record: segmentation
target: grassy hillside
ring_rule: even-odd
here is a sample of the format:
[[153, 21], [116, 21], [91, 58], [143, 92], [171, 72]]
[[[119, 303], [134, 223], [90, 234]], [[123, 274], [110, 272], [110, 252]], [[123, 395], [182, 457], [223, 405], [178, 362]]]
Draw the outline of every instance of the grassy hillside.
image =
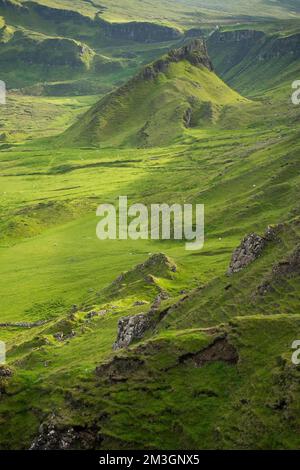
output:
[[[236, 132], [212, 129], [193, 130], [193, 143], [149, 150], [63, 150], [51, 152], [41, 145], [1, 151], [2, 199], [1, 281], [1, 322], [44, 321], [49, 323], [28, 329], [12, 325], [1, 329], [1, 336], [9, 346], [8, 360], [14, 376], [2, 383], [7, 395], [2, 396], [0, 408], [6, 423], [5, 433], [0, 433], [1, 448], [28, 448], [37, 434], [40, 421], [53, 426], [58, 437], [55, 447], [69, 427], [75, 427], [78, 434], [72, 446], [106, 448], [158, 447], [163, 448], [294, 448], [299, 445], [294, 430], [298, 424], [297, 397], [297, 370], [290, 365], [290, 346], [297, 333], [299, 276], [279, 283], [266, 297], [249, 300], [274, 266], [297, 247], [299, 234], [297, 193], [298, 189], [299, 144], [298, 131], [279, 125], [259, 131], [242, 129]], [[95, 210], [100, 202], [114, 201], [120, 193], [130, 195], [131, 201], [205, 202], [207, 209], [205, 249], [198, 254], [188, 254], [179, 242], [99, 242], [95, 236], [96, 223]], [[150, 338], [135, 351], [118, 353], [125, 357], [125, 368], [108, 367], [101, 380], [113, 373], [115, 378], [99, 389], [95, 367], [113, 359], [112, 345], [116, 339], [118, 319], [145, 312], [162, 288], [171, 297], [160, 306], [161, 312], [174, 304], [148, 345]], [[245, 234], [255, 230], [262, 234], [268, 225], [284, 221], [287, 225], [279, 234], [281, 242], [272, 244], [262, 258], [243, 273], [229, 279], [224, 276], [233, 250]], [[169, 277], [153, 266], [154, 285], [139, 282], [134, 290], [124, 287], [118, 296], [105, 288], [123, 272], [146, 260], [150, 253], [164, 251], [176, 262], [178, 272]], [[202, 369], [195, 368], [192, 362], [181, 363], [180, 357], [201, 351], [223, 332], [216, 331], [213, 337], [198, 329], [222, 324], [229, 335], [230, 343], [236, 346], [240, 360], [237, 365], [220, 361], [209, 363]], [[140, 369], [131, 368], [130, 356], [146, 364]], [[90, 431], [93, 437], [87, 442], [81, 438], [80, 432]], [[187, 299], [176, 306], [184, 291], [188, 293]], [[87, 411], [78, 415], [77, 401]], [[143, 426], [144, 432], [140, 433], [142, 415], [148, 417]], [[249, 397], [249, 379], [256, 392]], [[280, 384], [285, 377], [290, 377], [285, 389]], [[134, 402], [136, 411], [134, 418], [129, 411]], [[293, 424], [287, 425], [289, 415], [295, 416]], [[106, 312], [98, 316], [90, 316], [88, 312]], [[30, 400], [30, 413], [23, 404]], [[168, 434], [172, 421], [175, 431]], [[135, 307], [137, 301], [146, 303]]]
[[90, 17], [81, 12], [57, 8], [57, 4], [41, 5], [35, 2], [18, 3], [12, 0], [0, 0], [1, 27], [0, 32], [0, 52], [1, 78], [6, 81], [8, 89], [20, 88], [31, 94], [74, 95], [100, 94], [108, 91], [134, 74], [143, 62], [152, 60], [165, 51], [175, 42], [184, 34], [176, 28], [165, 25], [144, 22], [140, 23], [136, 22], [117, 24], [110, 23], [97, 16]]
[[247, 96], [275, 98], [287, 102], [287, 95], [290, 91], [291, 84], [299, 74], [299, 66], [300, 36], [299, 31], [291, 33], [283, 31], [269, 34], [259, 30], [243, 29], [232, 31], [219, 31], [210, 36], [208, 43], [208, 48], [217, 71], [226, 82]]
[[255, 0], [250, 4], [245, 0], [163, 0], [159, 2], [153, 0], [149, 2], [140, 2], [137, 0], [123, 0], [122, 5], [116, 0], [96, 0], [91, 3], [80, 0], [40, 0], [39, 3], [52, 6], [79, 11], [87, 15], [91, 15], [100, 10], [101, 16], [111, 21], [136, 21], [171, 22], [184, 25], [192, 25], [199, 21], [203, 22], [245, 17], [264, 17], [281, 18], [294, 17], [299, 15], [299, 6], [296, 0], [292, 1], [281, 0], [276, 2], [269, 2], [266, 0]]
[[[292, 364], [292, 343], [299, 338], [300, 212], [299, 198], [300, 172], [300, 108], [291, 104], [291, 82], [299, 77], [299, 39], [296, 1], [255, 2], [255, 7], [245, 2], [200, 1], [152, 2], [138, 2], [140, 14], [136, 17], [137, 2], [100, 1], [100, 20], [94, 17], [98, 2], [56, 0], [16, 3], [0, 1], [0, 79], [8, 80], [8, 102], [0, 107], [0, 337], [7, 344], [7, 364], [0, 367], [0, 449], [299, 449], [299, 366]], [[118, 204], [119, 195], [128, 195], [129, 204], [180, 203], [205, 204], [205, 245], [201, 251], [186, 252], [184, 240], [98, 240], [96, 208], [102, 203]], [[204, 27], [206, 35], [220, 21], [220, 26], [208, 39], [209, 58], [202, 40], [187, 43], [183, 29]], [[245, 248], [254, 238], [260, 250], [252, 258]], [[123, 26], [126, 20], [156, 21], [159, 28], [139, 23]], [[236, 258], [245, 263], [234, 272]], [[27, 17], [18, 9], [29, 8]]]
[[166, 56], [156, 62], [145, 67], [143, 71], [128, 83], [111, 94], [105, 97], [83, 116], [66, 133], [62, 141], [64, 145], [86, 145], [90, 142], [94, 145], [109, 146], [129, 145], [142, 147], [149, 146], [158, 146], [170, 143], [182, 136], [184, 129], [201, 127], [216, 123], [225, 107], [235, 112], [237, 107], [241, 110], [243, 103], [246, 107], [249, 102], [232, 90], [214, 74], [203, 42], [195, 40], [182, 48], [172, 51]]

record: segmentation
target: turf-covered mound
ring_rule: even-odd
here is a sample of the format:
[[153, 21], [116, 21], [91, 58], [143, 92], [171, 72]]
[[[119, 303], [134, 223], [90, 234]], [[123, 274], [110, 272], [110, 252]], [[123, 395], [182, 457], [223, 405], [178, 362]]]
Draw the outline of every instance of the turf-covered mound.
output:
[[125, 85], [103, 98], [73, 125], [61, 138], [62, 143], [72, 145], [89, 144], [105, 146], [128, 145], [140, 147], [149, 147], [167, 144], [182, 136], [185, 129], [206, 125], [218, 120], [221, 112], [224, 108], [238, 105], [242, 103], [246, 104], [247, 100], [231, 89], [214, 74], [205, 44], [202, 40], [196, 39], [179, 49], [173, 50], [157, 61], [147, 66], [136, 76]]

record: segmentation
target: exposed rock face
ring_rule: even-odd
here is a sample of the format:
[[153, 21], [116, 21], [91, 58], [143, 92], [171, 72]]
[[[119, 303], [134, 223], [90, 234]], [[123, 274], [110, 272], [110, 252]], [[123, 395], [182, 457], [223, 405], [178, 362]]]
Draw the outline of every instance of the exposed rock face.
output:
[[220, 32], [222, 31], [217, 31], [212, 34], [209, 39], [209, 43], [237, 43], [246, 42], [249, 44], [254, 43], [265, 36], [264, 32], [253, 30], [246, 29], [248, 30], [239, 30]]
[[141, 367], [144, 365], [144, 361], [138, 358], [134, 357], [114, 357], [111, 361], [103, 364], [96, 368], [96, 375], [102, 378], [107, 378], [111, 382], [123, 382], [127, 380], [133, 372], [137, 371]]
[[28, 65], [37, 64], [44, 65], [48, 67], [53, 66], [61, 66], [78, 67], [84, 69], [88, 68], [95, 55], [94, 51], [86, 45], [72, 39], [58, 38], [52, 38], [43, 40], [38, 42], [24, 38], [23, 41], [24, 49], [18, 52], [18, 59]]
[[259, 55], [259, 60], [263, 61], [268, 60], [274, 58], [278, 58], [282, 57], [289, 56], [294, 60], [300, 58], [300, 33], [284, 37], [275, 37], [270, 38], [265, 42], [264, 47], [261, 51]]
[[207, 40], [209, 53], [215, 63], [218, 72], [224, 74], [231, 71], [234, 66], [242, 65], [241, 71], [245, 68], [244, 59], [257, 63], [266, 61], [276, 58], [285, 58], [292, 61], [300, 57], [300, 33], [285, 36], [281, 36], [276, 34], [272, 35], [266, 35], [263, 31], [247, 30], [238, 30], [234, 31], [216, 31]]
[[190, 38], [200, 38], [205, 36], [205, 33], [202, 29], [198, 28], [191, 28], [185, 32], [185, 37]]
[[13, 371], [7, 366], [0, 366], [0, 400], [2, 395], [6, 393], [7, 379], [8, 379], [13, 376]]
[[118, 327], [118, 333], [116, 342], [114, 344], [113, 349], [116, 350], [128, 347], [133, 341], [138, 340], [143, 338], [147, 330], [154, 327], [161, 319], [166, 312], [162, 312], [160, 316], [156, 316], [156, 313], [161, 305], [162, 301], [170, 298], [166, 292], [162, 291], [155, 299], [148, 313], [125, 317], [119, 320]]
[[180, 30], [166, 25], [162, 25], [148, 22], [141, 22], [111, 23], [102, 19], [99, 15], [104, 11], [105, 7], [97, 5], [98, 13], [95, 18], [83, 15], [79, 12], [61, 8], [57, 8], [32, 2], [19, 3], [9, 0], [0, 0], [0, 7], [5, 13], [8, 19], [13, 18], [17, 15], [22, 17], [22, 23], [26, 24], [30, 27], [30, 19], [31, 15], [39, 17], [40, 21], [46, 21], [55, 25], [57, 33], [63, 35], [66, 29], [66, 22], [68, 22], [69, 30], [68, 32], [71, 37], [74, 31], [78, 33], [84, 28], [88, 28], [100, 37], [104, 37], [108, 40], [112, 39], [122, 41], [135, 41], [147, 43], [166, 41], [177, 39], [183, 36]]
[[259, 285], [255, 294], [262, 296], [273, 290], [272, 284], [279, 280], [281, 280], [284, 278], [289, 278], [300, 275], [300, 247], [298, 246], [287, 259], [281, 261], [273, 266], [271, 274]]
[[98, 435], [96, 430], [92, 430], [81, 427], [75, 427], [77, 428], [70, 427], [61, 429], [51, 422], [48, 424], [42, 424], [40, 427], [39, 434], [32, 443], [30, 450], [75, 450], [79, 449], [84, 450], [88, 450], [95, 449], [100, 442]]
[[102, 310], [100, 311], [93, 311], [89, 312], [86, 316], [87, 319], [92, 319], [96, 317], [101, 317], [105, 316], [108, 312], [107, 310]]
[[168, 69], [169, 65], [174, 62], [178, 62], [184, 60], [188, 61], [194, 66], [204, 66], [211, 71], [213, 70], [213, 66], [211, 61], [209, 58], [206, 45], [204, 40], [200, 39], [194, 39], [187, 44], [181, 48], [172, 50], [163, 58], [158, 60], [152, 64], [145, 67], [143, 71], [137, 76], [137, 79], [141, 79], [152, 80], [156, 78], [159, 73], [165, 73]]
[[12, 376], [13, 374], [12, 370], [9, 367], [5, 366], [0, 366], [0, 379], [3, 378], [7, 378]]
[[262, 237], [254, 233], [252, 233], [244, 238], [240, 246], [234, 251], [227, 275], [231, 275], [238, 272], [242, 270], [258, 258], [261, 254], [265, 246], [266, 242], [265, 238]]
[[287, 259], [287, 260], [279, 262], [278, 264], [273, 267], [273, 275], [276, 277], [286, 277], [300, 274], [300, 246], [298, 246], [295, 250]]
[[55, 333], [53, 336], [57, 341], [63, 342], [73, 338], [76, 336], [76, 332], [72, 330], [69, 334], [66, 334], [62, 332]]
[[213, 343], [203, 350], [195, 354], [191, 353], [184, 356], [180, 358], [180, 363], [193, 362], [194, 366], [200, 368], [207, 364], [220, 361], [230, 364], [237, 364], [239, 357], [238, 353], [235, 347], [229, 343], [228, 338], [224, 337], [222, 338], [217, 338]]
[[[209, 53], [215, 63], [218, 72], [221, 73], [229, 72], [234, 66], [242, 61], [252, 49], [257, 47], [260, 43], [262, 44], [264, 40], [265, 34], [262, 32], [251, 30], [237, 30], [235, 31], [228, 31], [224, 32], [220, 31], [216, 31], [208, 38], [207, 43]], [[222, 53], [226, 49], [226, 54]]]
[[130, 40], [145, 43], [150, 43], [164, 41], [168, 41], [180, 38], [183, 34], [177, 29], [172, 27], [146, 22], [111, 23], [109, 23], [98, 17], [98, 23], [104, 31], [106, 37], [122, 40]]
[[152, 315], [148, 313], [149, 314], [140, 314], [135, 316], [125, 317], [119, 320], [118, 327], [118, 333], [117, 340], [112, 348], [115, 350], [128, 347], [134, 340], [138, 339], [142, 339], [146, 331], [150, 328], [153, 323], [153, 319]]
[[209, 58], [207, 49], [205, 41], [201, 39], [194, 39], [187, 44], [181, 48], [170, 51], [169, 56], [171, 60], [177, 62], [183, 60], [189, 61], [192, 65], [197, 66], [204, 66], [211, 71], [213, 70], [213, 66], [211, 61]]

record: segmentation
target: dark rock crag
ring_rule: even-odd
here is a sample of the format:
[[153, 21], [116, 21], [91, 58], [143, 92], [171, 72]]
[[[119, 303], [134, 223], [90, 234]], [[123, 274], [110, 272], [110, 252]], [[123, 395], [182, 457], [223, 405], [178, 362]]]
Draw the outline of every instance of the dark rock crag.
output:
[[99, 447], [101, 440], [96, 429], [91, 429], [79, 426], [69, 427], [63, 427], [61, 428], [52, 421], [42, 424], [40, 427], [38, 436], [34, 440], [29, 450], [92, 450]]
[[276, 227], [268, 227], [268, 228], [264, 236], [261, 236], [255, 233], [251, 233], [245, 237], [238, 248], [234, 251], [229, 268], [227, 272], [229, 276], [233, 274], [241, 271], [253, 262], [258, 258], [259, 258], [268, 242], [276, 241], [278, 232], [281, 226]]
[[113, 347], [114, 351], [115, 350], [128, 347], [134, 340], [142, 339], [145, 333], [153, 324], [153, 319], [152, 315], [148, 314], [140, 314], [135, 316], [125, 317], [119, 320], [118, 325], [118, 332], [117, 339]]
[[300, 275], [300, 246], [297, 246], [295, 250], [285, 259], [277, 263], [273, 266], [270, 274], [258, 287], [256, 291], [255, 295], [261, 296], [265, 295], [273, 290], [273, 284], [284, 279], [288, 278], [292, 278]]
[[201, 39], [192, 39], [189, 43], [178, 49], [174, 49], [169, 52], [166, 56], [149, 65], [147, 65], [135, 79], [138, 80], [142, 79], [149, 80], [153, 80], [161, 73], [166, 73], [171, 63], [181, 62], [179, 61], [185, 60], [191, 63], [191, 65], [198, 67], [203, 66], [207, 68], [211, 71], [213, 71], [213, 66], [211, 61], [209, 58], [205, 41]]
[[234, 251], [227, 275], [231, 275], [238, 272], [242, 270], [257, 259], [261, 254], [265, 246], [266, 242], [264, 238], [254, 233], [252, 233], [244, 238], [240, 246]]
[[129, 379], [131, 375], [139, 369], [146, 363], [142, 360], [137, 357], [118, 357], [116, 356], [109, 362], [104, 363], [97, 367], [95, 372], [98, 377], [104, 379], [108, 379], [109, 383], [118, 382], [125, 382]]
[[176, 28], [170, 26], [148, 22], [141, 22], [111, 23], [101, 18], [100, 14], [104, 11], [99, 5], [99, 11], [94, 18], [84, 15], [77, 11], [52, 7], [48, 5], [42, 5], [33, 1], [28, 1], [25, 3], [20, 3], [9, 0], [0, 0], [0, 12], [3, 12], [7, 18], [13, 22], [17, 18], [20, 24], [28, 27], [32, 25], [30, 19], [31, 15], [37, 16], [41, 23], [46, 21], [51, 24], [58, 34], [63, 35], [68, 27], [68, 36], [72, 38], [76, 32], [78, 36], [83, 28], [89, 28], [89, 30], [94, 32], [95, 37], [105, 38], [109, 41], [113, 40], [122, 42], [127, 41], [133, 41], [145, 43], [151, 43], [175, 40], [183, 37], [183, 33]]
[[128, 346], [136, 340], [142, 339], [147, 331], [155, 327], [158, 322], [162, 319], [163, 311], [160, 315], [158, 312], [162, 301], [167, 299], [168, 295], [164, 292], [161, 292], [156, 298], [153, 303], [150, 310], [145, 314], [140, 314], [133, 316], [124, 317], [119, 320], [118, 325], [118, 330], [117, 339], [113, 346], [113, 349], [116, 350], [129, 347]]
[[220, 361], [233, 365], [238, 364], [239, 357], [237, 349], [230, 343], [225, 335], [224, 337], [220, 337], [215, 339], [208, 347], [201, 351], [197, 353], [191, 353], [181, 357], [180, 360], [181, 363], [188, 363], [192, 362], [195, 367], [199, 368], [204, 366], [207, 364]]
[[13, 373], [11, 369], [7, 366], [0, 366], [0, 379], [3, 378], [7, 378], [12, 377]]

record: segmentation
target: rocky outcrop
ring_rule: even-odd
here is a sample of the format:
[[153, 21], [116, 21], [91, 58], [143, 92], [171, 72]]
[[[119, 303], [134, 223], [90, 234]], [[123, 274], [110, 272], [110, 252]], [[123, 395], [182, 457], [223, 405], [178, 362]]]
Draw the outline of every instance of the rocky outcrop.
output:
[[95, 38], [99, 37], [122, 42], [127, 41], [134, 41], [144, 43], [151, 43], [176, 40], [183, 36], [182, 32], [176, 28], [170, 26], [148, 22], [141, 22], [111, 23], [101, 18], [100, 15], [103, 11], [103, 7], [97, 6], [98, 12], [95, 18], [81, 14], [80, 12], [70, 9], [57, 8], [31, 1], [20, 3], [10, 0], [0, 0], [0, 12], [3, 12], [8, 19], [15, 22], [17, 15], [18, 22], [24, 26], [32, 27], [32, 16], [37, 17], [41, 24], [45, 22], [59, 35], [63, 35], [68, 31], [68, 37], [81, 36], [83, 31], [88, 30], [94, 33]]
[[234, 251], [230, 265], [227, 274], [231, 275], [238, 272], [242, 270], [257, 259], [261, 254], [266, 244], [266, 240], [262, 237], [254, 233], [252, 233], [244, 238], [240, 246]]
[[113, 349], [116, 350], [128, 347], [133, 341], [142, 339], [148, 330], [155, 327], [157, 323], [161, 321], [168, 312], [169, 308], [157, 314], [163, 300], [167, 300], [169, 297], [166, 292], [162, 291], [155, 299], [152, 305], [150, 310], [146, 314], [142, 314], [121, 318], [118, 323], [118, 330], [117, 339], [113, 346]]
[[140, 79], [151, 80], [155, 79], [160, 73], [165, 73], [168, 69], [171, 63], [178, 62], [185, 60], [191, 63], [191, 65], [198, 67], [203, 66], [207, 68], [211, 71], [213, 70], [213, 66], [211, 61], [209, 58], [206, 45], [204, 40], [200, 39], [194, 39], [187, 44], [180, 48], [171, 50], [166, 56], [149, 65], [147, 65], [137, 77], [136, 79]]
[[265, 33], [261, 31], [247, 29], [245, 30], [221, 31], [217, 30], [210, 36], [208, 40], [210, 44], [217, 44], [221, 45], [225, 43], [241, 43], [254, 44], [260, 39], [265, 38]]
[[181, 357], [180, 360], [181, 363], [192, 363], [195, 367], [199, 368], [211, 363], [217, 362], [221, 361], [233, 365], [238, 363], [239, 357], [237, 349], [229, 342], [227, 337], [225, 335], [224, 337], [218, 338], [211, 344], [208, 347], [197, 353], [190, 353]]
[[96, 368], [95, 372], [98, 377], [102, 378], [107, 379], [111, 382], [125, 382], [129, 378], [131, 374], [135, 372], [144, 365], [144, 361], [136, 357], [118, 357], [116, 356], [109, 362], [102, 364]]
[[259, 285], [255, 293], [255, 295], [261, 296], [265, 295], [273, 290], [273, 284], [285, 278], [292, 278], [300, 275], [300, 245], [285, 259], [277, 263], [272, 267], [272, 271], [270, 275]]
[[87, 319], [92, 319], [97, 317], [101, 317], [105, 316], [108, 312], [108, 310], [101, 310], [99, 311], [93, 311], [89, 312], [86, 316]]
[[[208, 50], [217, 71], [220, 75], [230, 81], [234, 80], [234, 76], [238, 76], [245, 86], [244, 80], [241, 80], [241, 76], [245, 75], [245, 80], [247, 73], [251, 78], [251, 67], [257, 67], [262, 62], [266, 62], [275, 59], [285, 59], [286, 66], [300, 57], [300, 35], [299, 33], [286, 36], [277, 34], [266, 34], [261, 31], [246, 29], [248, 30], [222, 31], [215, 31], [207, 40]], [[276, 66], [274, 69], [274, 80], [276, 77]], [[235, 73], [232, 72], [233, 67]]]
[[280, 262], [276, 265], [273, 268], [273, 273], [274, 277], [287, 277], [291, 276], [298, 275], [300, 274], [300, 246], [298, 246], [291, 254], [286, 260]]
[[58, 332], [53, 335], [54, 339], [55, 339], [60, 342], [68, 341], [70, 339], [74, 338], [76, 336], [76, 332], [72, 330], [69, 334], [65, 334], [64, 332]]
[[144, 43], [150, 43], [168, 41], [180, 38], [184, 35], [176, 28], [148, 22], [139, 22], [117, 23], [110, 23], [98, 17], [97, 22], [103, 31], [106, 37], [116, 39], [122, 41], [134, 41]]
[[259, 61], [265, 61], [276, 58], [288, 57], [292, 60], [299, 59], [300, 57], [300, 33], [282, 37], [274, 36], [270, 37], [265, 41], [264, 45], [259, 52], [258, 57]]
[[262, 31], [248, 30], [224, 31], [216, 31], [208, 37], [207, 44], [209, 53], [218, 72], [223, 74], [229, 71], [238, 64], [243, 61], [246, 56], [254, 49], [264, 42], [265, 35]]
[[91, 450], [95, 449], [99, 446], [101, 441], [99, 437], [96, 429], [91, 429], [80, 426], [72, 427], [59, 427], [51, 421], [49, 423], [45, 423], [40, 426], [39, 435], [34, 440], [29, 450]]
[[265, 233], [263, 237], [255, 233], [252, 233], [244, 238], [239, 247], [234, 251], [229, 268], [227, 272], [228, 275], [231, 275], [240, 271], [244, 269], [258, 258], [259, 258], [268, 242], [279, 241], [279, 233], [282, 228], [281, 224], [274, 226], [269, 226]]
[[114, 351], [115, 350], [128, 347], [134, 340], [142, 339], [145, 333], [153, 324], [153, 315], [149, 314], [140, 314], [135, 316], [125, 317], [119, 320], [118, 327], [118, 332], [117, 339], [113, 347]]
[[133, 279], [149, 284], [152, 284], [156, 286], [157, 290], [161, 290], [159, 285], [157, 284], [154, 276], [160, 277], [171, 278], [177, 271], [177, 267], [173, 260], [163, 253], [155, 253], [148, 258], [145, 262], [136, 266], [132, 269], [119, 275], [108, 288], [114, 297], [116, 296], [117, 292], [123, 289], [125, 285], [129, 286], [132, 285]]
[[11, 369], [7, 366], [0, 366], [0, 379], [3, 378], [7, 378], [12, 377], [13, 373]]
[[1, 395], [4, 395], [6, 392], [7, 385], [8, 383], [8, 379], [12, 377], [13, 376], [13, 372], [10, 367], [4, 365], [0, 365], [0, 398], [1, 400]]
[[205, 31], [199, 28], [192, 28], [186, 31], [185, 32], [185, 37], [190, 38], [201, 38], [205, 37], [206, 34]]

